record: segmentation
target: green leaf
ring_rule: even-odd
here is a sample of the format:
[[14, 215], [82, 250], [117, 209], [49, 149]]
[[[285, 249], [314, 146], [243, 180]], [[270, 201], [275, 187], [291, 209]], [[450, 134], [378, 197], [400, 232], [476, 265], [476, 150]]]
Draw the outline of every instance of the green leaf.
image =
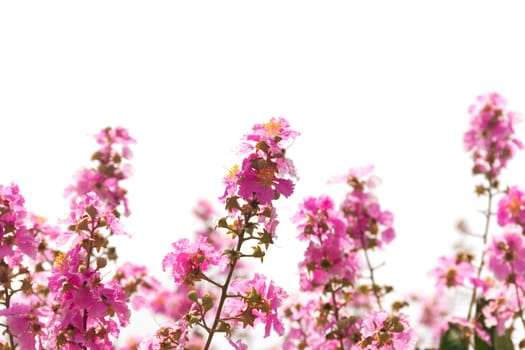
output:
[[514, 345], [511, 339], [511, 336], [509, 331], [508, 331], [501, 335], [497, 335], [495, 329], [494, 331], [494, 338], [493, 336], [494, 348], [496, 350], [515, 350]]
[[462, 331], [454, 325], [450, 325], [448, 330], [443, 334], [440, 340], [439, 350], [468, 350], [468, 346], [469, 344], [468, 339]]
[[194, 290], [191, 291], [187, 294], [189, 295], [187, 295], [190, 300], [194, 302], [198, 302], [198, 295], [196, 291]]
[[493, 350], [487, 343], [476, 335], [474, 339], [474, 349], [477, 350]]
[[213, 306], [213, 298], [208, 294], [204, 294], [202, 298], [202, 305], [205, 311], [209, 311]]

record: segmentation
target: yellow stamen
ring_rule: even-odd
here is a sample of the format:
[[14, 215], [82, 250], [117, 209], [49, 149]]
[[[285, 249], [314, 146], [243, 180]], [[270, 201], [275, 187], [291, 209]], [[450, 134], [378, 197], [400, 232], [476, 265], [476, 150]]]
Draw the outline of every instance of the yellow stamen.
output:
[[62, 267], [62, 266], [65, 262], [65, 259], [66, 255], [64, 253], [60, 252], [59, 252], [55, 258], [54, 263], [55, 266]]
[[510, 201], [507, 203], [506, 207], [511, 213], [513, 217], [517, 217], [519, 214], [521, 210], [521, 204], [522, 204], [519, 198], [515, 197], [512, 197]]
[[275, 137], [279, 135], [281, 126], [280, 122], [275, 120], [272, 120], [262, 125], [264, 129], [265, 130], [271, 138]]
[[227, 175], [226, 174], [227, 178], [231, 179], [235, 177], [238, 174], [239, 170], [239, 166], [236, 164], [230, 168], [230, 169]]
[[262, 185], [266, 186], [270, 186], [271, 185], [273, 181], [275, 176], [275, 172], [273, 168], [269, 167], [259, 169], [256, 174], [257, 177]]

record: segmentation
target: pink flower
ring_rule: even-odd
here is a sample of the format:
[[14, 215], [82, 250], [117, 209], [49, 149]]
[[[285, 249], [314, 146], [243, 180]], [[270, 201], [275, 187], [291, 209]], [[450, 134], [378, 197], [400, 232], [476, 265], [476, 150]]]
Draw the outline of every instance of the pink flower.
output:
[[293, 222], [298, 223], [297, 228], [300, 232], [299, 237], [300, 240], [314, 240], [317, 242], [321, 243], [322, 238], [329, 234], [340, 236], [345, 235], [345, 224], [339, 212], [334, 209], [335, 205], [332, 198], [322, 194], [319, 198], [311, 197], [306, 198], [300, 205], [299, 211], [294, 216], [292, 220]]
[[521, 228], [517, 226], [506, 226], [506, 230], [502, 235], [494, 237], [492, 243], [488, 246], [487, 251], [488, 267], [494, 274], [496, 278], [503, 281], [512, 275], [521, 275], [525, 273], [525, 239], [521, 233]]
[[235, 342], [229, 337], [226, 338], [230, 345], [236, 350], [248, 350], [248, 346], [240, 339], [239, 339]]
[[155, 350], [164, 349], [183, 350], [188, 349], [187, 345], [189, 345], [188, 334], [188, 323], [182, 318], [173, 322], [169, 322], [161, 326], [154, 336], [144, 338], [138, 347], [138, 350]]
[[[290, 129], [289, 122], [280, 116], [279, 118], [271, 118], [268, 122], [261, 124], [255, 124], [251, 132], [245, 136], [247, 141], [254, 141], [258, 145], [264, 143], [269, 146], [271, 153], [275, 154], [279, 153], [291, 143], [301, 133]], [[247, 143], [243, 144], [243, 149], [251, 149], [254, 147]]]
[[445, 287], [449, 288], [453, 287], [462, 286], [475, 275], [475, 268], [469, 260], [464, 259], [462, 255], [458, 255], [451, 257], [447, 257], [443, 256], [439, 257], [439, 265], [431, 271], [430, 275], [436, 278], [436, 286], [439, 288]]
[[294, 221], [298, 223], [298, 228], [301, 232], [299, 236], [300, 240], [309, 240], [309, 244], [305, 251], [304, 259], [299, 265], [301, 290], [310, 291], [319, 288], [323, 288], [330, 283], [334, 282], [343, 284], [354, 283], [359, 274], [360, 263], [356, 251], [354, 242], [346, 234], [345, 225], [339, 212], [335, 211], [332, 199], [324, 195], [317, 198], [309, 197], [301, 204], [299, 212], [294, 217]]
[[[259, 203], [266, 204], [274, 200], [277, 195], [283, 195], [288, 198], [293, 192], [294, 188], [294, 183], [290, 180], [278, 176], [276, 166], [254, 155], [243, 160], [240, 176], [238, 182], [239, 186], [238, 191], [239, 196], [246, 200], [250, 200], [256, 198]], [[256, 165], [260, 160], [267, 164], [263, 166]]]
[[410, 326], [405, 315], [401, 314], [391, 314], [383, 310], [368, 311], [363, 320], [361, 331], [362, 339], [359, 344], [361, 348], [373, 350], [377, 349], [400, 350], [410, 350], [414, 349], [416, 341], [416, 337], [415, 333]]
[[346, 220], [347, 232], [355, 242], [356, 245], [366, 249], [378, 247], [381, 248], [385, 244], [390, 243], [395, 237], [395, 231], [393, 227], [394, 216], [390, 211], [382, 210], [377, 198], [371, 190], [376, 187], [379, 182], [377, 178], [371, 175], [372, 167], [366, 167], [368, 168], [350, 169], [346, 179], [347, 184], [351, 186], [352, 190], [347, 194], [340, 208]]
[[286, 157], [286, 148], [298, 134], [289, 128], [288, 122], [282, 118], [277, 119], [273, 118], [267, 123], [255, 125], [251, 133], [245, 136], [246, 141], [242, 146], [241, 153], [245, 156], [240, 167], [236, 164], [224, 179], [225, 191], [220, 199], [225, 202], [228, 197], [239, 197], [247, 201], [256, 200], [258, 204], [268, 204], [282, 195], [288, 197], [293, 193], [294, 187], [293, 181], [287, 177], [297, 177], [296, 171], [292, 161]]
[[[516, 293], [516, 289], [505, 286], [498, 286], [489, 290], [483, 297], [488, 300], [487, 304], [483, 307], [482, 312], [485, 319], [485, 326], [489, 328], [496, 326], [497, 333], [500, 335], [504, 333], [508, 325], [510, 325], [513, 317], [518, 311], [520, 307]], [[522, 301], [524, 296], [522, 290], [520, 291], [519, 297]]]
[[516, 186], [512, 186], [508, 191], [504, 197], [498, 202], [497, 218], [499, 226], [504, 226], [508, 224], [517, 224], [521, 226], [525, 225], [525, 193], [517, 188]]
[[[46, 332], [48, 333], [50, 346], [55, 347], [57, 342], [73, 342], [91, 348], [110, 349], [112, 342], [109, 336], [117, 338], [119, 331], [119, 325], [124, 326], [128, 324], [130, 316], [130, 312], [127, 306], [127, 296], [114, 279], [104, 284], [99, 272], [86, 265], [86, 251], [79, 245], [75, 245], [67, 254], [58, 256], [49, 279], [49, 285], [53, 305], [60, 305], [52, 315]], [[118, 318], [118, 324], [113, 318]]]
[[70, 236], [76, 233], [80, 236], [80, 240], [88, 238], [96, 229], [107, 229], [111, 233], [117, 235], [127, 235], [120, 220], [116, 217], [114, 211], [109, 207], [101, 202], [99, 197], [93, 191], [84, 195], [76, 197], [72, 202], [72, 210], [68, 218], [62, 220], [62, 223], [69, 225], [69, 231], [57, 240], [61, 243], [66, 243]]
[[164, 258], [162, 264], [164, 271], [168, 270], [172, 270], [172, 275], [175, 282], [183, 282], [191, 284], [202, 279], [202, 274], [206, 272], [211, 265], [215, 265], [224, 268], [228, 261], [227, 257], [222, 255], [221, 251], [216, 250], [216, 248], [207, 242], [205, 237], [201, 237], [198, 242], [190, 243], [188, 239], [182, 239], [172, 244], [174, 251], [167, 254]]
[[202, 221], [205, 222], [209, 222], [213, 220], [218, 216], [218, 212], [217, 211], [209, 200], [200, 198], [202, 199], [198, 199], [196, 204], [192, 211], [194, 215]]
[[281, 336], [284, 332], [284, 328], [282, 323], [278, 314], [278, 309], [282, 302], [282, 299], [287, 297], [287, 293], [281, 288], [274, 285], [272, 280], [268, 285], [264, 276], [259, 274], [255, 274], [253, 279], [248, 281], [242, 280], [235, 280], [230, 283], [230, 293], [238, 297], [227, 298], [223, 311], [229, 317], [235, 318], [237, 321], [242, 323], [245, 328], [247, 325], [254, 326], [254, 322], [259, 322], [265, 324], [265, 337], [269, 336], [272, 329]]
[[331, 235], [325, 237], [322, 242], [318, 244], [311, 241], [305, 252], [305, 259], [299, 264], [300, 272], [301, 289], [307, 291], [313, 290], [319, 287], [322, 289], [331, 282], [344, 283], [354, 283], [359, 274], [360, 262], [355, 250], [355, 246], [345, 236], [339, 236]]
[[25, 199], [21, 194], [18, 186], [14, 184], [7, 186], [0, 185], [0, 260], [6, 256], [9, 260], [10, 265], [16, 265], [20, 263], [25, 255], [32, 258], [36, 258], [37, 248], [39, 242], [35, 236], [35, 233], [31, 231], [28, 227], [30, 223], [30, 217], [25, 208]]

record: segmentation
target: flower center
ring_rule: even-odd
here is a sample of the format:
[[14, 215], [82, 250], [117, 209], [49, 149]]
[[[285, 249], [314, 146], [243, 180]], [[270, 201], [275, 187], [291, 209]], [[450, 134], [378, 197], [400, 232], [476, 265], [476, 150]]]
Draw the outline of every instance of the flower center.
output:
[[264, 124], [263, 123], [263, 127], [266, 132], [269, 136], [273, 138], [279, 135], [280, 131], [281, 125], [278, 121], [272, 120], [268, 122]]
[[273, 168], [269, 167], [266, 167], [261, 169], [257, 170], [256, 175], [262, 185], [269, 187], [273, 182], [275, 173]]
[[230, 179], [235, 178], [239, 171], [239, 166], [236, 164], [232, 166], [228, 172], [229, 173], [225, 176]]
[[512, 197], [508, 203], [506, 205], [507, 210], [509, 210], [509, 211], [513, 217], [517, 217], [519, 214], [521, 210], [521, 206], [522, 204], [521, 200], [517, 197]]

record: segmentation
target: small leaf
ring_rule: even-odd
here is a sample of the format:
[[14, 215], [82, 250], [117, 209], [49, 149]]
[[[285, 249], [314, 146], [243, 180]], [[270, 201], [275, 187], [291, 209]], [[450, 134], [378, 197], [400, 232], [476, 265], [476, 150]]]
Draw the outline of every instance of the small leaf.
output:
[[[501, 335], [494, 334], [493, 343], [494, 341], [494, 349], [497, 350], [513, 350], [515, 349], [513, 343], [511, 339], [511, 336], [509, 331], [508, 331]], [[496, 333], [496, 331], [493, 332]]]
[[448, 330], [443, 334], [440, 340], [439, 350], [468, 350], [468, 346], [469, 344], [468, 339], [462, 331], [454, 325], [450, 325]]
[[202, 305], [205, 311], [206, 311], [210, 310], [213, 306], [213, 299], [210, 295], [206, 294], [202, 296]]
[[187, 296], [188, 296], [189, 299], [195, 302], [198, 302], [198, 296], [197, 292], [193, 290], [194, 291], [190, 291]]

